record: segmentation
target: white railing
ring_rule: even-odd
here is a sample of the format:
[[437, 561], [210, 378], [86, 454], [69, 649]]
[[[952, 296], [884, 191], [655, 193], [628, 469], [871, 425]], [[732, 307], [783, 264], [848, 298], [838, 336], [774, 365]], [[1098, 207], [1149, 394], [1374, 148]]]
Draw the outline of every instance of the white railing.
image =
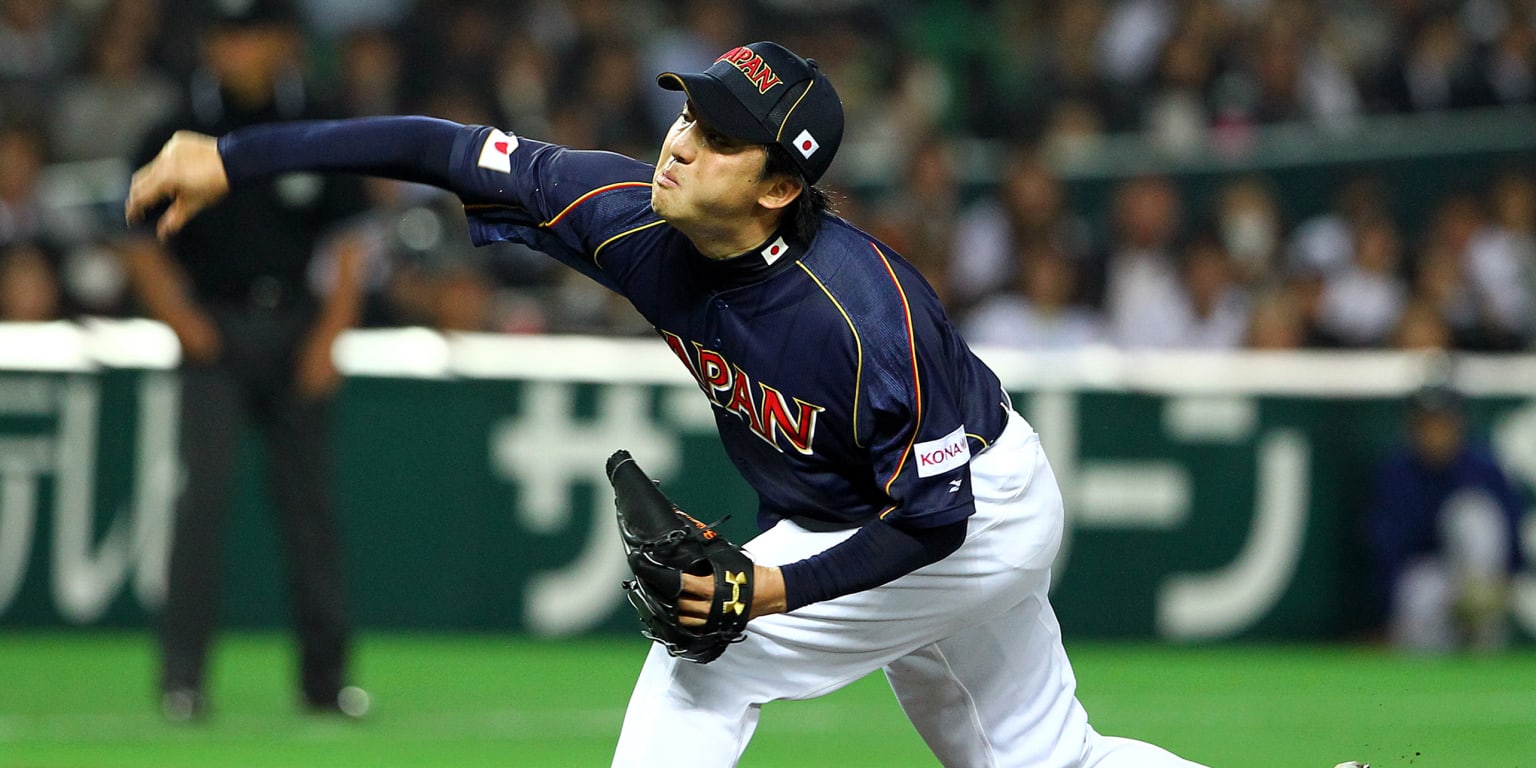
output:
[[[1065, 389], [1167, 393], [1221, 393], [1359, 397], [1399, 395], [1449, 371], [1449, 382], [1470, 395], [1536, 397], [1536, 354], [1468, 354], [1451, 356], [1391, 351], [1203, 352], [1126, 352], [1104, 346], [1063, 353], [1027, 352], [987, 348], [977, 350], [1010, 389]], [[347, 331], [338, 342], [333, 355], [342, 372], [351, 376], [422, 378], [513, 379], [689, 384], [687, 374], [661, 342], [649, 339], [546, 335], [446, 334], [414, 327]], [[117, 367], [163, 369], [176, 366], [180, 354], [174, 335], [164, 325], [148, 320], [89, 319], [76, 323], [0, 324], [0, 370], [82, 372]]]

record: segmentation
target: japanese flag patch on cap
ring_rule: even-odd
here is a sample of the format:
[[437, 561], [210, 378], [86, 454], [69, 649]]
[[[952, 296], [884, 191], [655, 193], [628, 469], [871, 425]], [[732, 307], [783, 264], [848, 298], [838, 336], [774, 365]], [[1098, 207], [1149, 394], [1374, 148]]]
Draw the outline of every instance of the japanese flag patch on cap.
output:
[[795, 138], [793, 142], [794, 147], [804, 157], [808, 159], [821, 147], [813, 135], [807, 130], [803, 130]]
[[488, 135], [482, 147], [477, 163], [479, 167], [508, 174], [511, 172], [510, 153], [518, 147], [518, 138], [511, 133], [495, 130]]

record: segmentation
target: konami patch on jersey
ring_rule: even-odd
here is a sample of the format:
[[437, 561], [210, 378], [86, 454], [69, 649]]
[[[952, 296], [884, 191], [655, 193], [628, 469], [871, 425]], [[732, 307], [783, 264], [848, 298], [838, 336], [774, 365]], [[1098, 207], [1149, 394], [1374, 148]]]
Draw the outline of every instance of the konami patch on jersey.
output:
[[516, 136], [508, 132], [493, 130], [487, 137], [482, 147], [477, 163], [479, 167], [504, 173], [511, 174], [510, 153], [518, 147], [518, 140]]
[[942, 438], [916, 444], [914, 448], [920, 477], [928, 477], [943, 473], [967, 464], [971, 457], [964, 424]]

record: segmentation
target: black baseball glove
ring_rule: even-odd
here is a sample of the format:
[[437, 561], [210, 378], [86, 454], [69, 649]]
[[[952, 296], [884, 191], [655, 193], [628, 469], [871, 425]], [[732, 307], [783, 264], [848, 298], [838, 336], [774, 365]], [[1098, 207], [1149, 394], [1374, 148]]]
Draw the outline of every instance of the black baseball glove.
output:
[[[620, 450], [607, 459], [606, 472], [615, 490], [618, 527], [634, 579], [623, 581], [625, 593], [645, 625], [643, 634], [666, 647], [670, 655], [705, 664], [719, 657], [729, 645], [742, 639], [752, 603], [754, 567], [750, 557], [717, 531], [679, 510], [638, 466], [628, 452]], [[679, 620], [678, 606], [685, 574], [713, 576], [714, 588], [708, 617], [702, 626], [685, 627]]]

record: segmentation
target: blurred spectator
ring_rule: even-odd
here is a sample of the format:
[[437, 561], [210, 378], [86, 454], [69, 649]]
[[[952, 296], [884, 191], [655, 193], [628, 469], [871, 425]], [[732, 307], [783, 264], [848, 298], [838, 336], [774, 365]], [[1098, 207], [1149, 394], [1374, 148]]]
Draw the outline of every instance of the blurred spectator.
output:
[[1271, 279], [1281, 267], [1279, 254], [1285, 225], [1276, 194], [1269, 182], [1261, 175], [1251, 174], [1228, 183], [1218, 191], [1214, 224], [1222, 246], [1226, 251], [1240, 283], [1252, 286]]
[[49, 158], [44, 136], [40, 130], [24, 124], [0, 126], [0, 245], [21, 241], [35, 241], [55, 244], [67, 238], [69, 228], [59, 213], [44, 202], [41, 190], [41, 177]]
[[839, 86], [849, 113], [850, 132], [843, 141], [848, 150], [849, 167], [832, 171], [839, 176], [857, 176], [880, 179], [890, 185], [898, 185], [905, 166], [892, 160], [913, 154], [940, 129], [941, 117], [953, 96], [937, 62], [913, 51], [898, 50], [889, 53], [889, 62], [875, 62], [854, 58], [862, 68], [882, 68], [883, 72], [865, 72], [864, 79], [852, 78], [848, 88]]
[[1254, 350], [1275, 351], [1298, 350], [1308, 345], [1309, 335], [1307, 316], [1296, 295], [1282, 287], [1269, 287], [1260, 290], [1253, 299], [1247, 326], [1245, 346]]
[[1049, 239], [1017, 244], [1017, 276], [1014, 290], [995, 294], [971, 311], [963, 324], [966, 338], [970, 343], [1023, 349], [1075, 350], [1103, 341], [1103, 322], [1091, 307], [1075, 302], [1076, 263]]
[[[1476, 194], [1460, 193], [1449, 195], [1436, 207], [1418, 268], [1417, 288], [1438, 304], [1456, 336], [1457, 347], [1478, 350], [1517, 349], [1528, 340], [1535, 304], [1524, 275], [1533, 254], [1522, 238], [1493, 220]], [[1507, 182], [1508, 207], [1519, 208], [1522, 194], [1517, 174], [1495, 185], [1495, 190]]]
[[1530, 104], [1536, 101], [1536, 17], [1536, 9], [1527, 4], [1511, 3], [1507, 6], [1510, 14], [1498, 36], [1483, 57], [1483, 78], [1487, 81], [1496, 101], [1502, 104]]
[[1377, 88], [1378, 98], [1384, 108], [1399, 112], [1421, 112], [1472, 108], [1490, 105], [1494, 101], [1492, 91], [1476, 61], [1475, 54], [1459, 26], [1453, 8], [1432, 6], [1423, 16], [1411, 22], [1411, 28], [1403, 30], [1400, 39], [1401, 47]]
[[[508, 119], [510, 128], [519, 133], [534, 136], [553, 136], [556, 132], [552, 125], [555, 62], [544, 44], [531, 35], [517, 33], [499, 52], [495, 95], [498, 109]], [[659, 91], [664, 89], [651, 88], [647, 91]]]
[[1353, 261], [1340, 271], [1326, 275], [1319, 303], [1317, 321], [1321, 331], [1335, 341], [1347, 347], [1366, 347], [1384, 345], [1397, 322], [1408, 297], [1406, 284], [1399, 272], [1402, 255], [1401, 239], [1395, 223], [1385, 216], [1368, 218], [1356, 224], [1353, 230]]
[[[573, 97], [580, 103], [585, 104], [584, 117], [594, 129], [592, 147], [618, 152], [633, 157], [649, 157], [655, 154], [657, 132], [653, 131], [642, 90], [634, 83], [634, 73], [641, 68], [636, 49], [625, 38], [615, 37], [597, 42], [586, 55], [579, 57], [567, 73], [569, 82], [557, 92]], [[712, 56], [703, 61], [714, 61]], [[661, 90], [653, 87], [646, 90]]]
[[[1414, 266], [1413, 287], [1413, 303], [1419, 312], [1433, 312], [1436, 324], [1443, 327], [1448, 337], [1445, 346], [1463, 348], [1473, 345], [1479, 334], [1479, 319], [1476, 299], [1466, 279], [1462, 255], [1442, 240], [1433, 238], [1428, 241]], [[1421, 318], [1405, 316], [1403, 322], [1423, 325]], [[1395, 346], [1405, 346], [1400, 340]]]
[[1355, 227], [1364, 220], [1388, 216], [1390, 207], [1383, 181], [1374, 175], [1362, 174], [1349, 177], [1336, 191], [1330, 210], [1302, 221], [1292, 233], [1287, 249], [1288, 270], [1303, 270], [1325, 275], [1345, 269], [1353, 259]]
[[1450, 351], [1453, 347], [1453, 334], [1438, 306], [1426, 299], [1416, 298], [1408, 303], [1401, 314], [1391, 337], [1392, 346], [1397, 349], [1411, 351]]
[[50, 124], [51, 137], [55, 158], [62, 161], [92, 160], [107, 158], [127, 160], [137, 148], [145, 132], [179, 108], [181, 94], [171, 79], [152, 67], [149, 59], [152, 28], [146, 28], [145, 14], [158, 6], [149, 2], [128, 11], [140, 0], [113, 0], [95, 21], [87, 50], [86, 71], [65, 81], [57, 95]]
[[52, 90], [74, 61], [78, 36], [72, 19], [63, 3], [58, 0], [0, 0], [0, 96], [1, 118], [13, 122], [19, 120], [41, 120], [46, 116], [47, 102]]
[[1508, 579], [1521, 563], [1517, 535], [1522, 506], [1518, 493], [1485, 443], [1470, 437], [1462, 395], [1444, 386], [1430, 386], [1416, 392], [1406, 407], [1406, 443], [1392, 448], [1378, 465], [1364, 527], [1380, 609], [1390, 641], [1399, 648], [1419, 652], [1444, 652], [1458, 649], [1493, 650], [1507, 643]]
[[1125, 86], [1135, 86], [1149, 73], [1156, 69], [1155, 63], [1166, 39], [1173, 33], [1178, 20], [1178, 4], [1172, 0], [1123, 0], [1109, 4], [1097, 42], [1100, 69], [1110, 81]]
[[1488, 194], [1487, 216], [1466, 244], [1466, 268], [1469, 281], [1479, 298], [1486, 329], [1485, 347], [1491, 349], [1517, 349], [1525, 347], [1536, 335], [1536, 181], [1529, 172], [1510, 170], [1495, 177]]
[[1198, 349], [1218, 350], [1240, 348], [1246, 337], [1250, 311], [1247, 292], [1237, 279], [1235, 270], [1219, 239], [1214, 236], [1202, 236], [1194, 239], [1184, 247], [1181, 260], [1183, 291], [1189, 311], [1188, 327], [1175, 346]]
[[1216, 71], [1215, 52], [1209, 47], [1207, 38], [1192, 31], [1181, 30], [1169, 40], [1159, 60], [1156, 75], [1143, 102], [1142, 124], [1154, 144], [1175, 155], [1190, 155], [1202, 150], [1207, 145], [1211, 116], [1209, 110], [1210, 91]]
[[1104, 113], [1087, 100], [1075, 99], [1066, 99], [1053, 104], [1046, 119], [1041, 140], [1041, 146], [1045, 155], [1055, 167], [1068, 168], [1083, 165], [1092, 161], [1105, 136], [1106, 129]]
[[964, 208], [956, 221], [949, 277], [954, 304], [962, 308], [970, 306], [987, 295], [1002, 289], [1017, 280], [1018, 254], [1047, 244], [1074, 260], [1082, 260], [1091, 248], [1087, 224], [1067, 211], [1061, 181], [1036, 151], [1018, 146], [1010, 151], [1003, 167], [1001, 180], [994, 194], [983, 196]]
[[1321, 271], [1310, 267], [1300, 266], [1284, 270], [1279, 290], [1285, 294], [1291, 307], [1296, 311], [1302, 320], [1306, 347], [1323, 347], [1336, 346], [1338, 342], [1323, 330], [1320, 320], [1324, 293], [1327, 283], [1327, 276]]
[[403, 59], [399, 45], [392, 34], [380, 27], [359, 27], [347, 33], [341, 44], [339, 101], [341, 110], [349, 116], [365, 116], [398, 114], [401, 110], [400, 101]]
[[1275, 5], [1257, 29], [1252, 68], [1256, 97], [1251, 117], [1259, 123], [1294, 121], [1310, 121], [1333, 128], [1343, 127], [1361, 109], [1360, 98], [1350, 77], [1317, 40], [1318, 24], [1311, 5], [1300, 3], [1281, 3]]
[[1039, 138], [1052, 151], [1062, 150], [1070, 154], [1073, 145], [1103, 131], [1128, 130], [1136, 125], [1134, 90], [1103, 76], [1098, 56], [1100, 35], [1109, 8], [1103, 0], [1051, 3], [1046, 22], [1048, 30], [1039, 42], [1040, 50], [1033, 80], [1037, 85], [1029, 95], [1026, 107], [1012, 107], [1022, 113], [1014, 119], [1025, 139]]
[[[420, 0], [399, 27], [410, 32], [401, 36], [403, 60], [400, 102], [404, 110], [449, 118], [431, 107], [444, 101], [494, 103], [495, 63], [503, 41], [500, 36], [505, 29], [525, 28], [533, 22], [525, 17], [509, 24], [509, 9], [491, 0]], [[443, 98], [443, 91], [455, 92], [451, 99]]]
[[1191, 310], [1185, 294], [1173, 245], [1181, 225], [1183, 204], [1177, 189], [1167, 178], [1143, 177], [1123, 182], [1115, 191], [1113, 211], [1117, 240], [1108, 260], [1104, 307], [1109, 327], [1109, 337], [1114, 344], [1130, 349], [1165, 348], [1178, 346], [1184, 341], [1191, 322]]
[[8, 245], [0, 245], [0, 322], [42, 322], [60, 319], [63, 315], [63, 298], [54, 266], [42, 247], [28, 242], [15, 242]]

